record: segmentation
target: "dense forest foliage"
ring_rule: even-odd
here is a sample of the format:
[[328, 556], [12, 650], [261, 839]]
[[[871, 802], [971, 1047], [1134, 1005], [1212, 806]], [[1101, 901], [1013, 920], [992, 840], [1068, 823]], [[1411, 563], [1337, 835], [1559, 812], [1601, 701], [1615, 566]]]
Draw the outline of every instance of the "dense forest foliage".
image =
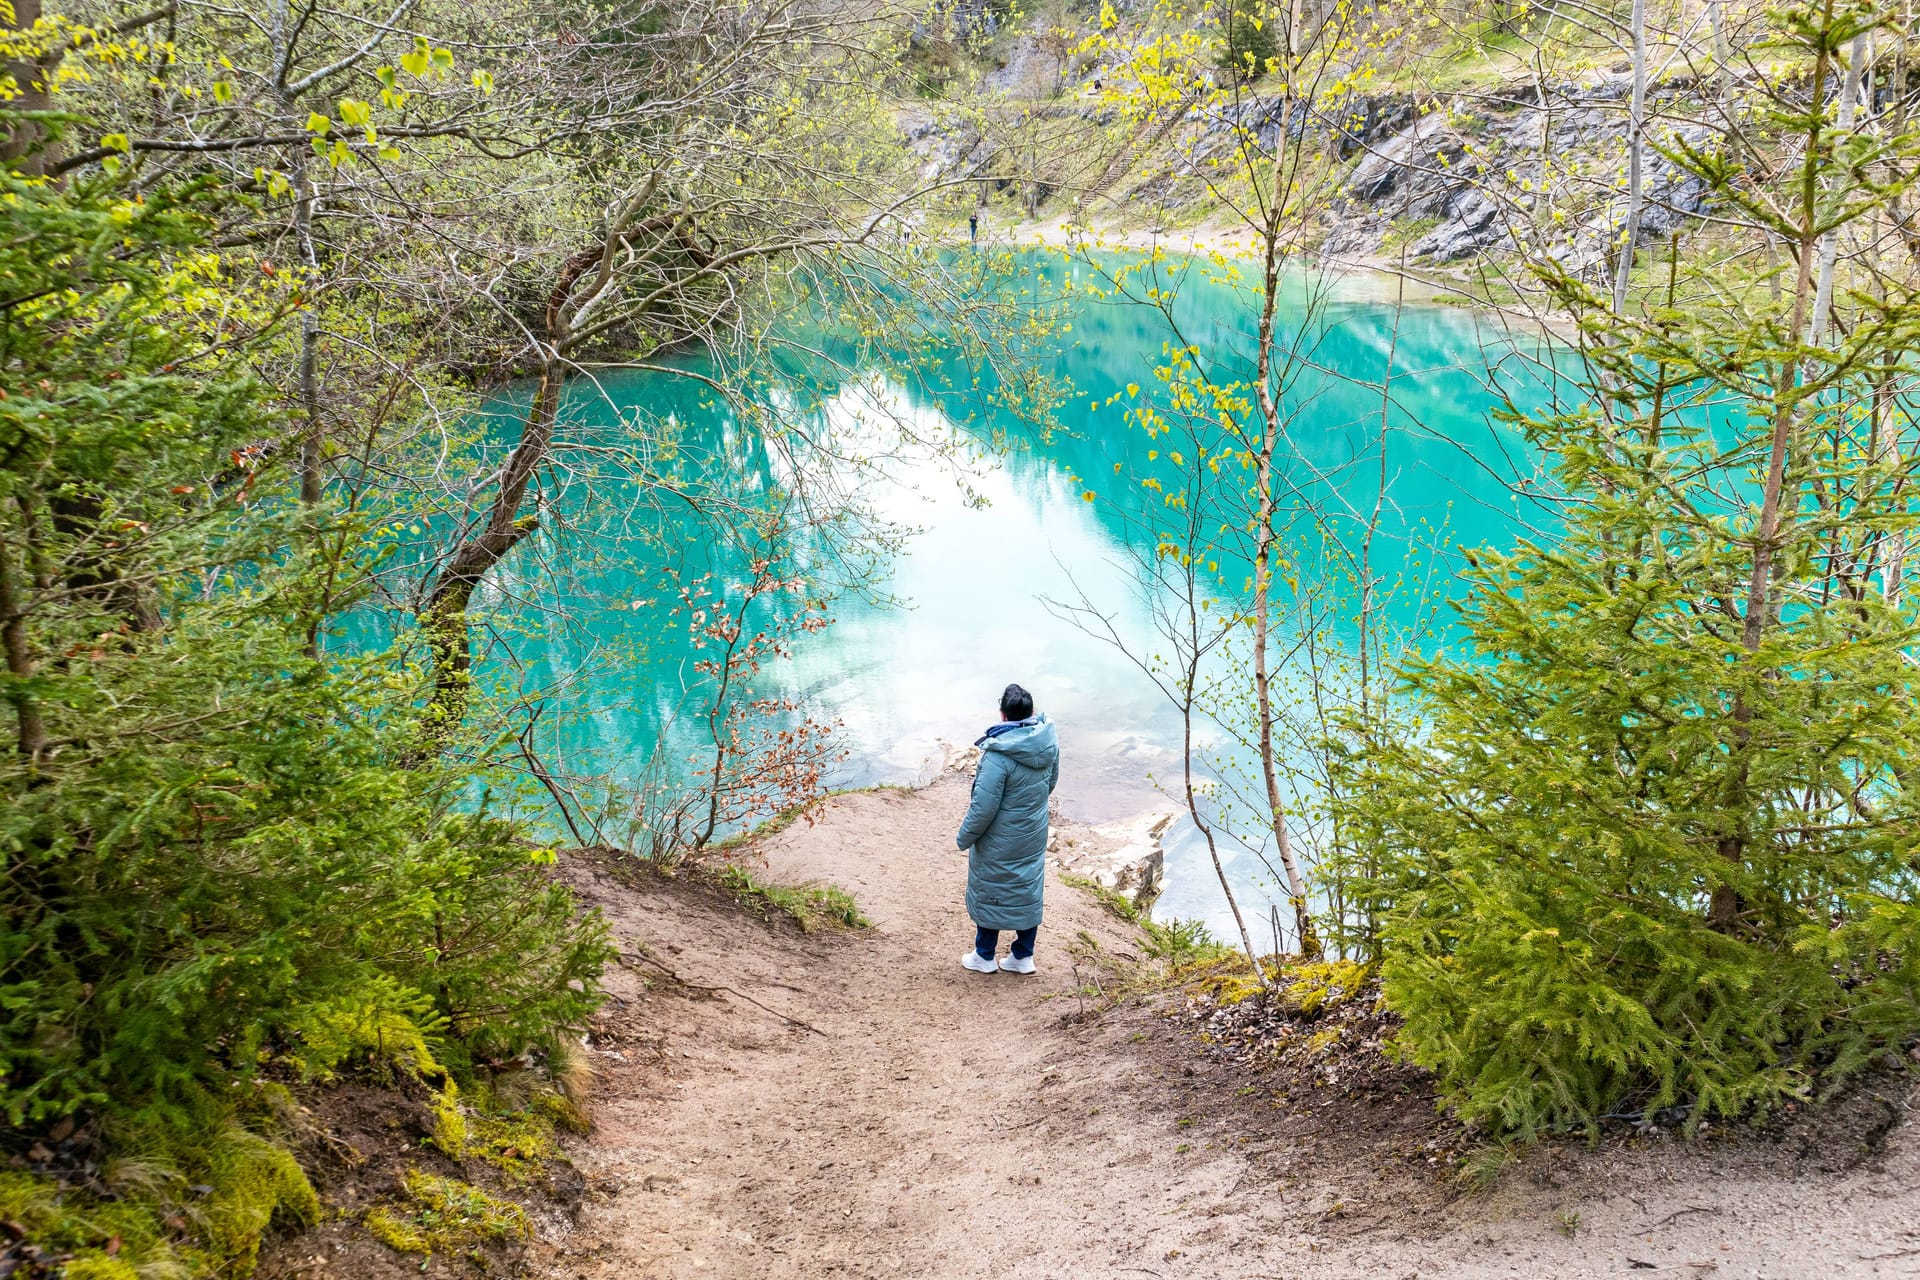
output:
[[[419, 721], [404, 671], [390, 657], [327, 653], [328, 617], [364, 577], [374, 550], [363, 521], [350, 512], [302, 509], [270, 454], [288, 419], [248, 357], [283, 323], [299, 287], [222, 260], [212, 245], [229, 198], [216, 183], [188, 180], [132, 196], [109, 174], [50, 184], [15, 171], [8, 176], [5, 468], [5, 538], [0, 565], [15, 738], [5, 760], [5, 1028], [0, 1085], [10, 1130], [35, 1151], [45, 1174], [6, 1173], [5, 1211], [50, 1249], [82, 1250], [69, 1274], [124, 1274], [174, 1258], [248, 1259], [271, 1219], [318, 1212], [304, 1175], [268, 1138], [285, 1119], [287, 1079], [318, 1078], [375, 1056], [429, 1080], [451, 1100], [474, 1059], [529, 1054], [563, 1076], [568, 1031], [594, 1004], [608, 940], [543, 869], [550, 857], [484, 798], [489, 779], [479, 762], [418, 758]], [[206, 1187], [201, 1225], [176, 1251], [162, 1222], [193, 1187]], [[83, 1168], [98, 1169], [101, 1217], [50, 1190]]]

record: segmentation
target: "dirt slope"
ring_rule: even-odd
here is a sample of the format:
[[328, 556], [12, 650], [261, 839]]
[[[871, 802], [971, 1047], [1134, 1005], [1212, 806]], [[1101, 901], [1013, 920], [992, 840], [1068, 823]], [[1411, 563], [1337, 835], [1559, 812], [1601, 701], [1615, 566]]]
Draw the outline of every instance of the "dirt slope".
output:
[[[1064, 942], [1082, 928], [1124, 948], [1111, 920], [1080, 894], [1050, 883], [1037, 978], [972, 975], [957, 962], [972, 933], [960, 902], [966, 866], [950, 839], [965, 798], [965, 779], [949, 774], [921, 793], [878, 793], [845, 798], [818, 824], [768, 838], [756, 852], [775, 881], [827, 880], [852, 890], [876, 927], [863, 933], [803, 935], [672, 883], [631, 886], [601, 870], [576, 872], [631, 954], [643, 947], [667, 969], [633, 956], [613, 980], [617, 999], [592, 1042], [603, 1081], [598, 1130], [576, 1155], [597, 1190], [579, 1225], [541, 1266], [568, 1280], [631, 1280], [638, 1277], [1393, 1277], [1687, 1275], [1778, 1277], [1920, 1276], [1920, 1144], [1907, 1117], [1913, 1095], [1868, 1099], [1859, 1123], [1720, 1146], [1671, 1142], [1538, 1152], [1489, 1195], [1464, 1198], [1407, 1151], [1404, 1131], [1373, 1145], [1335, 1124], [1317, 1133], [1272, 1121], [1258, 1089], [1200, 1068], [1150, 1009], [1082, 1018]], [[1418, 1129], [1427, 1103], [1409, 1099], [1398, 1122]]]

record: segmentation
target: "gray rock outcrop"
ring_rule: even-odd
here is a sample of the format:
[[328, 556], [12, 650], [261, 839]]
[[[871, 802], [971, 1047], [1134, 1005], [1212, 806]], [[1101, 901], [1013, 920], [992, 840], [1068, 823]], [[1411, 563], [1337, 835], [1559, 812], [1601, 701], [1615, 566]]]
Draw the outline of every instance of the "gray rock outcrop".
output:
[[1447, 220], [1412, 245], [1409, 251], [1416, 257], [1423, 257], [1437, 263], [1453, 262], [1485, 251], [1506, 238], [1508, 233], [1498, 204], [1479, 189], [1468, 187], [1458, 192], [1449, 204]]
[[[1379, 204], [1397, 193], [1405, 194], [1427, 176], [1441, 170], [1464, 154], [1466, 142], [1449, 124], [1445, 112], [1435, 111], [1425, 114], [1398, 133], [1366, 151], [1347, 179], [1348, 200]], [[1412, 201], [1394, 201], [1395, 206], [1406, 202], [1408, 216], [1424, 216], [1411, 208]]]

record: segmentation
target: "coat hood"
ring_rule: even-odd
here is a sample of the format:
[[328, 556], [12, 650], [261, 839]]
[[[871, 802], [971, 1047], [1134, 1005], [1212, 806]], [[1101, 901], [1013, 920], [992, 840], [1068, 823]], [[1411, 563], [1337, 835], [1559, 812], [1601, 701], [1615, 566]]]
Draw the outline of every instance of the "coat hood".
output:
[[1046, 714], [1042, 713], [1025, 720], [995, 725], [977, 742], [984, 752], [1002, 752], [1018, 763], [1035, 769], [1050, 769], [1059, 755], [1055, 727]]

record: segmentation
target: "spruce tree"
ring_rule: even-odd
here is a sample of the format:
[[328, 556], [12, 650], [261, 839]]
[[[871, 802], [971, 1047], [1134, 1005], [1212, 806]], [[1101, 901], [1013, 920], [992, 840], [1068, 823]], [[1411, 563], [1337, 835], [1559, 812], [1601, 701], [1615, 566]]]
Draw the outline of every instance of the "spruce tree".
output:
[[1558, 476], [1567, 512], [1563, 537], [1474, 554], [1462, 613], [1473, 653], [1436, 655], [1405, 672], [1426, 727], [1416, 739], [1360, 725], [1343, 777], [1344, 816], [1382, 856], [1385, 872], [1370, 885], [1388, 998], [1407, 1020], [1402, 1041], [1464, 1116], [1522, 1133], [1680, 1107], [1690, 1120], [1750, 1114], [1840, 1080], [1920, 1031], [1920, 843], [1911, 783], [1920, 760], [1914, 595], [1903, 586], [1916, 476], [1911, 426], [1920, 310], [1912, 253], [1892, 232], [1920, 141], [1867, 114], [1862, 51], [1883, 13], [1827, 1], [1774, 15], [1778, 77], [1752, 83], [1742, 144], [1658, 142], [1668, 161], [1707, 184], [1719, 219], [1709, 253], [1643, 252], [1632, 307], [1551, 262], [1540, 273], [1579, 328], [1573, 407], [1517, 418]]

